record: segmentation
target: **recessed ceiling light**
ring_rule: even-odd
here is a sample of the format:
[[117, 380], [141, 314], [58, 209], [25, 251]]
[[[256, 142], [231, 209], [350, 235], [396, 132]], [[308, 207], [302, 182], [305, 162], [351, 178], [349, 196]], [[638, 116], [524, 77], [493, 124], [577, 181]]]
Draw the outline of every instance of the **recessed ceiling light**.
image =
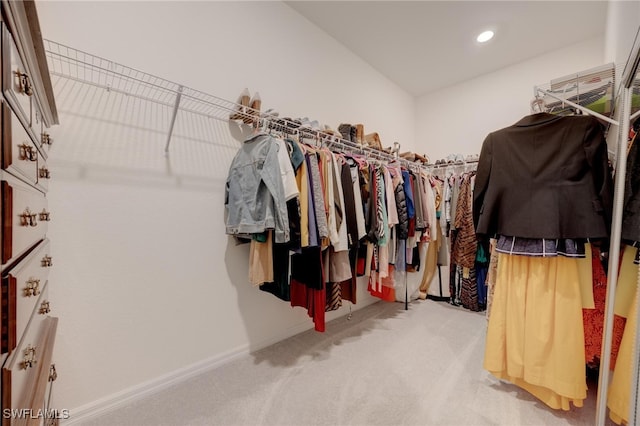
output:
[[479, 43], [484, 43], [492, 39], [494, 35], [494, 32], [490, 30], [487, 30], [478, 35], [476, 39]]

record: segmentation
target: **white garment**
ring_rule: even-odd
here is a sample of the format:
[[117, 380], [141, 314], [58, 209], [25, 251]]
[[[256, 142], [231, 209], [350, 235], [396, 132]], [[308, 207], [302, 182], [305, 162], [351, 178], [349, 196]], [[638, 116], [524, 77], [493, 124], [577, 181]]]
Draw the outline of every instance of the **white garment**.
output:
[[369, 277], [371, 274], [371, 268], [372, 260], [374, 253], [374, 244], [370, 242], [365, 242], [367, 250], [366, 255], [364, 276]]
[[387, 243], [386, 245], [378, 247], [378, 280], [381, 286], [381, 278], [387, 278], [389, 274], [388, 275], [389, 265], [389, 246]]
[[396, 264], [397, 256], [397, 238], [396, 231], [395, 227], [391, 228], [388, 246], [389, 246], [389, 263], [394, 265]]
[[357, 233], [359, 241], [367, 234], [364, 215], [363, 206], [359, 181], [359, 171], [357, 166], [355, 167], [350, 167], [351, 175], [352, 179], [354, 196], [356, 209], [356, 213]]
[[338, 190], [338, 198], [341, 206], [341, 210], [343, 213], [343, 217], [338, 232], [339, 240], [333, 244], [334, 250], [336, 252], [345, 251], [349, 249], [346, 214], [345, 208], [344, 195], [340, 177], [341, 176], [339, 164], [334, 155], [332, 158], [333, 178], [338, 184], [336, 186]]
[[437, 220], [435, 202], [434, 190], [431, 185], [430, 176], [425, 173], [421, 173], [420, 176], [423, 180], [424, 185], [421, 185], [424, 189], [422, 200], [423, 210], [426, 213], [425, 218], [429, 227], [431, 241], [436, 241], [438, 237], [437, 228]]
[[280, 168], [280, 172], [284, 190], [285, 200], [288, 201], [298, 196], [299, 193], [295, 176], [295, 172], [293, 168], [286, 144], [283, 140], [275, 138], [278, 148], [278, 160]]
[[399, 224], [399, 220], [397, 212], [397, 208], [395, 200], [395, 194], [393, 182], [389, 170], [385, 167], [383, 169], [385, 185], [386, 192], [388, 221], [389, 227]]
[[[338, 231], [335, 209], [334, 182], [334, 164], [336, 161], [335, 156], [331, 153], [327, 153], [327, 158], [331, 162], [325, 170], [328, 170], [324, 177], [325, 181], [325, 186], [327, 190], [327, 195], [329, 207], [328, 210], [328, 218], [329, 240], [334, 247], [340, 244], [340, 237]], [[343, 211], [343, 205], [337, 207]]]

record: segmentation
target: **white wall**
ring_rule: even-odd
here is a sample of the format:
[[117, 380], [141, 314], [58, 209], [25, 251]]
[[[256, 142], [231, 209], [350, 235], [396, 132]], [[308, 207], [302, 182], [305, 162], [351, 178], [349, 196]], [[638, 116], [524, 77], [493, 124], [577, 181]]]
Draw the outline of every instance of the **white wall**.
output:
[[530, 102], [533, 97], [533, 86], [545, 83], [552, 79], [603, 64], [603, 38], [596, 38], [540, 56], [477, 78], [421, 96], [417, 101], [417, 122], [416, 137], [417, 151], [426, 153], [433, 161], [453, 153], [470, 154], [479, 154], [484, 139], [489, 132], [511, 125], [530, 112]]
[[[225, 175], [239, 143], [231, 138], [226, 122], [179, 119], [169, 164], [163, 156], [164, 132], [169, 109], [144, 104], [117, 94], [56, 79], [62, 125], [53, 131], [55, 142], [50, 154], [52, 178], [48, 199], [55, 218], [49, 227], [55, 265], [50, 275], [50, 292], [60, 323], [56, 346], [58, 407], [71, 409], [72, 416], [133, 387], [194, 364], [221, 359], [229, 355], [255, 349], [313, 326], [306, 313], [250, 286], [247, 281], [248, 248], [235, 246], [224, 234], [223, 201]], [[245, 86], [261, 92], [264, 108], [277, 108], [283, 116], [307, 116], [335, 127], [344, 121], [364, 123], [367, 131], [378, 131], [386, 147], [396, 140], [409, 150], [414, 142], [414, 99], [281, 2], [44, 2], [37, 4], [44, 37], [233, 101]], [[357, 308], [373, 302], [361, 285]], [[120, 120], [130, 124], [125, 130], [111, 123]], [[345, 307], [327, 319], [347, 313]]]
[[640, 23], [640, 2], [634, 1], [611, 1], [608, 3], [607, 18], [607, 24], [605, 38], [605, 60], [608, 62], [615, 62], [616, 64], [625, 65], [637, 34]]

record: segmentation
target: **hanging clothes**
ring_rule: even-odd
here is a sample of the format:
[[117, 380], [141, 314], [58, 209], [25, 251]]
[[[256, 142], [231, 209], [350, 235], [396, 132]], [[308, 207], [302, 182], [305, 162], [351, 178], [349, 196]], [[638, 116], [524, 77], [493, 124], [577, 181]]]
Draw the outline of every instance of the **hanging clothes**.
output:
[[[362, 226], [364, 226], [364, 219], [360, 194], [359, 187], [357, 192], [355, 191], [354, 178], [351, 167], [346, 160], [341, 165], [341, 180], [344, 198], [347, 229], [348, 257], [351, 274], [351, 278], [345, 281], [340, 282], [342, 299], [356, 304], [356, 292], [357, 278], [356, 270], [357, 252], [360, 241], [360, 220], [362, 220]], [[366, 233], [363, 228], [362, 235]]]
[[628, 423], [630, 410], [631, 398], [632, 377], [634, 373], [633, 369], [634, 365], [635, 339], [637, 332], [637, 319], [638, 299], [637, 291], [632, 300], [631, 308], [626, 323], [611, 382], [609, 387], [607, 399], [607, 405], [610, 411], [609, 416], [612, 421], [617, 424], [624, 424]]
[[[473, 212], [476, 231], [481, 238], [498, 237], [497, 275], [493, 289], [485, 350], [484, 367], [496, 377], [510, 381], [531, 393], [551, 408], [569, 410], [571, 404], [580, 407], [586, 397], [585, 346], [583, 314], [584, 274], [579, 271], [586, 264], [567, 249], [577, 247], [572, 240], [608, 238], [612, 203], [611, 189], [612, 181], [607, 162], [607, 150], [601, 126], [595, 118], [588, 116], [561, 117], [543, 113], [525, 117], [514, 125], [488, 135], [482, 147], [475, 184]], [[553, 242], [549, 256], [547, 239]], [[588, 292], [593, 288], [590, 280]]]
[[289, 231], [285, 192], [283, 185], [278, 154], [279, 145], [276, 139], [267, 134], [259, 133], [246, 140], [232, 161], [225, 187], [226, 233], [230, 235], [249, 235], [255, 233], [262, 233], [269, 229], [275, 229], [275, 241], [280, 243], [289, 242]]
[[[290, 238], [289, 243], [275, 243], [272, 237], [273, 281], [266, 280], [259, 285], [260, 290], [269, 293], [286, 302], [290, 302], [290, 286], [289, 281], [290, 251], [300, 252], [301, 246], [301, 220], [300, 191], [296, 176], [304, 159], [301, 149], [295, 141], [289, 139], [279, 144], [278, 156], [285, 195], [289, 222]], [[254, 263], [250, 258], [250, 275]], [[290, 166], [285, 162], [289, 161]]]
[[623, 242], [625, 243], [616, 292], [614, 313], [626, 318], [623, 336], [609, 389], [607, 400], [610, 419], [617, 424], [628, 424], [630, 408], [636, 402], [631, 400], [632, 377], [634, 373], [635, 339], [637, 335], [638, 287], [640, 281], [639, 261], [640, 231], [639, 213], [640, 209], [640, 145], [636, 140], [638, 136], [634, 134], [630, 141], [627, 160], [627, 173], [625, 177], [625, 188], [624, 207], [621, 236]]
[[[587, 391], [584, 363], [585, 355], [584, 337], [577, 260], [560, 256], [548, 258], [506, 255], [498, 253], [498, 272], [491, 310], [485, 348], [484, 368], [498, 378], [507, 380], [527, 390], [551, 408], [569, 410], [571, 402], [578, 407], [582, 407]], [[551, 319], [553, 326], [548, 326]]]
[[450, 280], [451, 304], [460, 305], [473, 311], [479, 311], [477, 275], [475, 270], [478, 245], [473, 224], [473, 187], [475, 172], [470, 172], [462, 175], [458, 181], [459, 187], [453, 227], [451, 235], [451, 265]]
[[[389, 302], [396, 299], [395, 271], [419, 270], [424, 258], [425, 240], [438, 240], [435, 198], [428, 175], [423, 172], [403, 170], [398, 163], [386, 164], [349, 154], [339, 154], [290, 139], [284, 140], [259, 131], [243, 144], [230, 168], [225, 203], [229, 217], [226, 224], [228, 233], [249, 243], [249, 282], [295, 307], [305, 308], [317, 331], [325, 330], [325, 312], [339, 309], [345, 300], [356, 302], [357, 276], [367, 276], [369, 293]], [[419, 215], [420, 227], [415, 226]]]
[[[588, 367], [596, 370], [600, 368], [600, 358], [602, 350], [602, 343], [605, 313], [605, 309], [607, 282], [607, 277], [602, 263], [600, 257], [600, 250], [597, 246], [593, 246], [591, 251], [592, 277], [594, 306], [590, 309], [583, 308], [583, 316], [585, 340], [585, 360]], [[617, 356], [621, 342], [625, 326], [626, 319], [618, 315], [614, 315], [614, 321], [612, 338], [611, 361], [611, 369], [615, 368]]]
[[503, 235], [530, 238], [608, 238], [612, 208], [612, 178], [609, 171], [607, 147], [602, 126], [594, 116], [556, 116], [545, 112], [525, 117], [514, 125], [489, 134], [484, 141], [478, 165], [474, 201], [474, 222], [478, 233], [482, 235]]
[[422, 279], [419, 288], [419, 299], [426, 299], [432, 281], [438, 269], [438, 258], [443, 243], [443, 239], [439, 219], [438, 221], [437, 211], [440, 207], [441, 200], [441, 196], [433, 196], [440, 192], [437, 186], [437, 182], [431, 180], [428, 176], [423, 175], [426, 191], [426, 197], [430, 203], [426, 206], [428, 210], [429, 224], [428, 229], [429, 231], [427, 251], [426, 252]]

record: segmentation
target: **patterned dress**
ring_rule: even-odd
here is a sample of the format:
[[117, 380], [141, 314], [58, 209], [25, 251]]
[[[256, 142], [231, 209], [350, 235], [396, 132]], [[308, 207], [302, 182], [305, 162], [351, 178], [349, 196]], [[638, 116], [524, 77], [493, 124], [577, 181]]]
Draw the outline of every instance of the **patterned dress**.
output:
[[452, 256], [453, 263], [458, 266], [458, 278], [461, 273], [461, 282], [459, 292], [461, 306], [474, 311], [479, 311], [480, 309], [478, 302], [478, 291], [476, 279], [475, 263], [477, 248], [477, 243], [473, 220], [472, 203], [472, 181], [474, 174], [470, 173], [463, 176], [460, 188], [460, 191], [454, 224], [457, 231], [453, 241]]

